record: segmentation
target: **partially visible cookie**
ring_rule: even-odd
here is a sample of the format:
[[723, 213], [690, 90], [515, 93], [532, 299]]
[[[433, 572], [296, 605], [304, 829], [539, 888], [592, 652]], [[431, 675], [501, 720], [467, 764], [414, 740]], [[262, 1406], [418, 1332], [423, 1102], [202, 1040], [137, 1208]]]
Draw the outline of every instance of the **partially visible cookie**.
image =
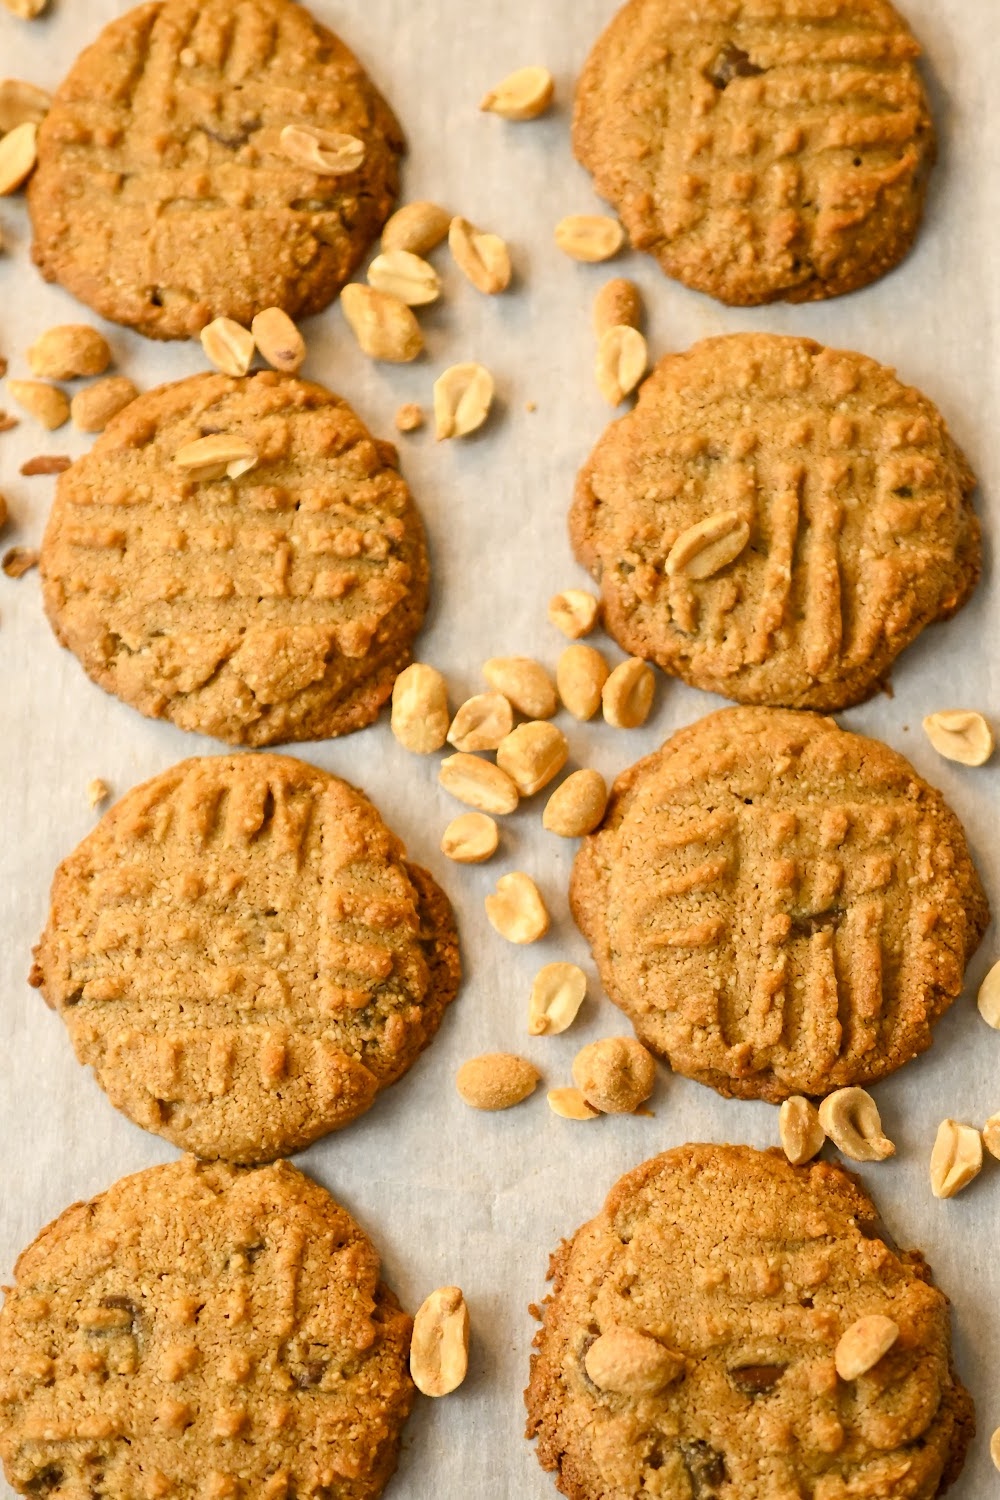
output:
[[593, 175], [597, 191], [617, 208], [635, 247], [652, 253], [667, 274], [730, 305], [813, 300], [853, 291], [887, 273], [908, 253], [918, 231], [936, 141], [928, 101], [916, 64], [920, 46], [889, 0], [700, 0], [631, 0], [617, 14], [593, 49], [577, 87], [573, 134], [576, 156]]
[[89, 1202], [73, 1204], [20, 1255], [0, 1318], [0, 1452], [8, 1481], [22, 1495], [61, 1497], [102, 1496], [115, 1500], [198, 1496], [213, 1500], [375, 1500], [396, 1468], [400, 1434], [415, 1397], [407, 1366], [411, 1321], [379, 1278], [379, 1257], [364, 1232], [325, 1190], [285, 1162], [252, 1171], [185, 1159], [128, 1176]]
[[639, 1038], [680, 1073], [712, 1086], [723, 1095], [779, 1101], [793, 1094], [824, 1095], [841, 1086], [870, 1083], [897, 1069], [930, 1045], [933, 1025], [962, 991], [964, 971], [989, 922], [988, 906], [961, 826], [938, 792], [921, 780], [904, 758], [880, 742], [840, 730], [832, 720], [793, 711], [731, 707], [688, 726], [616, 779], [603, 826], [583, 841], [574, 866], [570, 892], [573, 916], [591, 944], [607, 994], [632, 1020]]
[[[553, 1291], [545, 1304], [527, 1391], [528, 1437], [538, 1437], [538, 1458], [570, 1500], [632, 1500], [641, 1495], [673, 1500], [933, 1500], [957, 1477], [974, 1430], [974, 1404], [952, 1368], [947, 1298], [935, 1287], [920, 1252], [897, 1250], [860, 1185], [843, 1170], [824, 1162], [794, 1169], [781, 1154], [734, 1146], [688, 1145], [662, 1154], [618, 1180], [601, 1212], [552, 1256]], [[876, 1316], [898, 1327], [897, 1341], [871, 1368], [851, 1380], [839, 1377], [834, 1357], [840, 1339], [858, 1320]]]
[[[75, 62], [38, 134], [38, 166], [29, 188], [35, 260], [46, 279], [55, 280], [104, 316], [158, 338], [189, 338], [220, 314], [248, 324], [260, 308], [277, 305], [294, 317], [319, 311], [335, 297], [380, 231], [395, 201], [403, 139], [397, 120], [359, 63], [341, 40], [291, 0], [152, 0], [113, 20]], [[302, 131], [313, 132], [318, 156], [311, 160]], [[297, 127], [291, 155], [284, 128]]]
[[685, 353], [665, 356], [642, 387], [636, 409], [609, 426], [580, 474], [570, 517], [571, 538], [578, 557], [600, 582], [605, 624], [622, 647], [696, 686], [744, 702], [830, 710], [856, 704], [877, 690], [897, 656], [929, 623], [949, 617], [967, 601], [980, 575], [980, 527], [970, 501], [976, 481], [934, 403], [872, 359], [800, 338], [765, 334], [735, 334], [702, 341]]
[[203, 1157], [255, 1162], [290, 1154], [365, 1112], [381, 1090], [401, 1078], [433, 1036], [458, 986], [460, 970], [455, 924], [449, 901], [427, 872], [407, 862], [402, 845], [363, 794], [328, 773], [285, 756], [251, 755], [188, 760], [126, 794], [55, 872], [49, 921], [37, 948], [32, 980], [65, 1021], [79, 1061], [90, 1066], [112, 1102], [138, 1124]]
[[[61, 476], [44, 540], [41, 567], [47, 613], [61, 643], [75, 653], [92, 679], [142, 712], [227, 741], [256, 746], [344, 734], [372, 722], [407, 662], [427, 604], [428, 566], [423, 524], [399, 470], [396, 448], [373, 438], [346, 402], [318, 385], [271, 371], [240, 380], [208, 372], [146, 392], [112, 420], [91, 450]], [[253, 463], [234, 465], [234, 477], [189, 467], [192, 444], [210, 437], [249, 450]]]

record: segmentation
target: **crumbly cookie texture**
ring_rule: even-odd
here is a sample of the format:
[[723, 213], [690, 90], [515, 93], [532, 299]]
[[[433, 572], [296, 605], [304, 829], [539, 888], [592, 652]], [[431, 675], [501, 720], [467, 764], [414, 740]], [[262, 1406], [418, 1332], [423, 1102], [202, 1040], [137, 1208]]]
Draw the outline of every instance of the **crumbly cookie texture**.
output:
[[446, 897], [427, 872], [406, 862], [404, 849], [365, 796], [336, 777], [291, 758], [263, 754], [190, 759], [126, 794], [59, 868], [53, 881], [50, 918], [36, 951], [32, 980], [64, 1020], [80, 1063], [90, 1065], [112, 1102], [137, 1123], [204, 1157], [253, 1162], [290, 1154], [368, 1110], [379, 1091], [401, 1077], [432, 1038], [458, 986], [460, 970], [454, 918]]
[[887, 273], [907, 254], [917, 234], [936, 141], [928, 101], [916, 64], [920, 47], [892, 4], [880, 0], [710, 0], [693, 8], [688, 0], [632, 0], [614, 18], [592, 51], [577, 88], [573, 133], [576, 156], [593, 175], [597, 191], [617, 208], [635, 247], [652, 253], [667, 274], [730, 305], [813, 300], [853, 291]]
[[379, 1256], [361, 1229], [325, 1190], [285, 1162], [253, 1170], [184, 1159], [127, 1177], [96, 1198], [69, 1207], [20, 1255], [0, 1318], [0, 1448], [7, 1479], [20, 1494], [60, 1497], [101, 1495], [113, 1500], [256, 1496], [266, 1500], [368, 1500], [381, 1494], [396, 1465], [401, 1430], [415, 1398], [407, 1367], [411, 1320], [379, 1278]]
[[[618, 1180], [601, 1212], [551, 1257], [552, 1292], [544, 1306], [526, 1397], [529, 1437], [538, 1437], [538, 1458], [570, 1500], [630, 1500], [639, 1494], [690, 1500], [866, 1500], [933, 1500], [958, 1476], [974, 1426], [973, 1403], [951, 1366], [948, 1307], [919, 1252], [895, 1248], [870, 1200], [848, 1173], [825, 1162], [794, 1168], [778, 1153], [733, 1146], [689, 1145], [662, 1154]], [[860, 1318], [886, 1315], [899, 1329], [899, 1338], [871, 1369], [851, 1381], [839, 1379], [834, 1360], [839, 1340]]]
[[[363, 727], [375, 718], [409, 656], [427, 604], [428, 568], [423, 526], [390, 444], [375, 440], [344, 401], [315, 384], [268, 370], [242, 380], [208, 372], [147, 392], [112, 419], [92, 449], [61, 477], [45, 536], [42, 567], [46, 610], [57, 635], [98, 684], [146, 714], [234, 743], [254, 745], [330, 737]], [[187, 468], [194, 443], [244, 456], [219, 478], [211, 462]]]
[[903, 757], [878, 741], [840, 730], [831, 719], [788, 710], [731, 707], [683, 729], [616, 779], [604, 823], [584, 841], [574, 865], [570, 896], [574, 917], [591, 945], [608, 995], [630, 1017], [640, 1039], [678, 1071], [730, 1096], [780, 1101], [794, 1094], [820, 1096], [845, 1085], [870, 1083], [898, 1068], [931, 1045], [933, 1024], [961, 992], [965, 967], [988, 924], [989, 908], [959, 823], [938, 792], [921, 780]]
[[576, 555], [600, 582], [606, 627], [625, 649], [698, 687], [744, 702], [833, 710], [862, 701], [878, 689], [899, 653], [931, 622], [948, 618], [967, 601], [980, 575], [980, 527], [971, 503], [976, 480], [934, 404], [873, 359], [801, 338], [762, 334], [736, 334], [704, 340], [685, 353], [664, 357], [642, 387], [637, 408], [607, 429], [578, 478], [569, 527]]
[[[294, 317], [319, 311], [335, 297], [378, 234], [395, 201], [403, 136], [391, 111], [352, 53], [302, 7], [284, 0], [152, 0], [115, 19], [82, 54], [58, 91], [39, 135], [38, 164], [29, 193], [36, 262], [47, 280], [56, 280], [102, 315], [158, 338], [188, 338], [223, 314], [247, 325], [260, 309], [276, 305]], [[285, 128], [303, 127], [324, 142], [349, 137], [364, 148], [353, 170], [329, 171], [290, 151]]]

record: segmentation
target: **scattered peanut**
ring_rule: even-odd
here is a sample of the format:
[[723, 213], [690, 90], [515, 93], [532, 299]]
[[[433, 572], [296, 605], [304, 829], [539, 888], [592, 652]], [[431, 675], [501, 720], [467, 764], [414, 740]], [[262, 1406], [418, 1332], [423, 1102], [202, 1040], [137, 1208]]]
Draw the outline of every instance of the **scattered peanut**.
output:
[[548, 603], [548, 620], [569, 639], [577, 639], [588, 634], [596, 623], [599, 605], [595, 595], [583, 590], [569, 589], [553, 595]]
[[242, 377], [247, 374], [253, 359], [256, 346], [253, 334], [233, 319], [226, 317], [218, 317], [202, 328], [199, 337], [206, 357], [222, 373], [232, 377]]
[[492, 376], [484, 366], [472, 361], [451, 366], [438, 377], [433, 388], [433, 401], [437, 441], [467, 436], [481, 427], [489, 415], [494, 395], [494, 384]]
[[306, 347], [303, 337], [291, 317], [280, 308], [272, 306], [257, 313], [251, 322], [251, 332], [261, 357], [273, 368], [286, 373], [296, 373], [306, 358]]
[[982, 1138], [978, 1130], [946, 1118], [939, 1126], [930, 1160], [930, 1178], [933, 1195], [939, 1199], [950, 1199], [965, 1187], [981, 1172], [983, 1161]]
[[852, 1160], [864, 1162], [881, 1161], [895, 1154], [895, 1145], [884, 1136], [878, 1109], [872, 1097], [861, 1087], [847, 1087], [836, 1090], [821, 1101], [818, 1112], [820, 1125], [837, 1148]]
[[590, 1379], [601, 1390], [632, 1397], [654, 1396], [678, 1379], [686, 1367], [683, 1355], [667, 1348], [654, 1337], [620, 1325], [597, 1337], [585, 1353], [584, 1365]]
[[556, 689], [544, 667], [532, 658], [514, 656], [489, 659], [483, 666], [483, 674], [489, 684], [508, 699], [515, 710], [530, 719], [547, 719], [554, 716], [558, 708]]
[[101, 778], [94, 778], [87, 785], [87, 799], [91, 810], [95, 809], [110, 798], [110, 789], [107, 783]]
[[506, 773], [491, 763], [469, 753], [459, 753], [444, 759], [439, 769], [439, 784], [458, 800], [481, 811], [494, 815], [504, 815], [515, 811], [519, 800], [517, 787]]
[[610, 674], [602, 689], [601, 699], [605, 721], [613, 727], [627, 729], [637, 728], [644, 724], [651, 710], [656, 680], [651, 668], [639, 658], [629, 658], [617, 666]]
[[847, 1329], [838, 1342], [835, 1352], [835, 1365], [838, 1376], [845, 1381], [852, 1381], [867, 1373], [885, 1356], [898, 1340], [900, 1329], [894, 1321], [882, 1315], [875, 1314], [860, 1318]]
[[485, 95], [480, 105], [480, 110], [492, 112], [510, 121], [527, 121], [537, 118], [549, 109], [554, 95], [554, 81], [550, 72], [542, 66], [526, 66], [512, 73]]
[[594, 831], [603, 819], [608, 799], [608, 790], [603, 777], [595, 770], [583, 768], [572, 773], [549, 798], [543, 814], [543, 826], [550, 832], [566, 838], [579, 838]]
[[563, 1087], [548, 1091], [547, 1102], [551, 1110], [561, 1118], [579, 1121], [591, 1120], [599, 1117], [600, 1111], [593, 1109], [587, 1102], [578, 1088]]
[[320, 175], [345, 175], [358, 170], [364, 161], [367, 148], [362, 140], [350, 134], [325, 130], [317, 127], [290, 124], [283, 127], [280, 134], [280, 148], [286, 156]]
[[1000, 962], [996, 962], [990, 969], [984, 979], [978, 993], [977, 1002], [979, 1011], [983, 1019], [994, 1029], [1000, 1029]]
[[369, 283], [378, 290], [396, 297], [408, 306], [421, 306], [433, 303], [441, 295], [441, 279], [433, 266], [420, 257], [407, 250], [384, 251], [372, 261], [367, 273]]
[[419, 430], [424, 424], [424, 412], [418, 403], [403, 403], [397, 410], [394, 419], [397, 430], [403, 433], [409, 433]]
[[26, 181], [35, 167], [37, 159], [37, 124], [30, 120], [25, 120], [0, 138], [0, 196], [11, 195]]
[[7, 383], [7, 390], [12, 399], [50, 431], [61, 427], [69, 418], [70, 410], [68, 398], [60, 388], [43, 382], [11, 379]]
[[575, 1019], [586, 995], [587, 979], [584, 971], [572, 963], [556, 962], [544, 966], [535, 976], [529, 1002], [528, 1031], [531, 1036], [560, 1034], [570, 1027]]
[[129, 378], [122, 376], [110, 376], [95, 382], [76, 393], [70, 403], [70, 411], [73, 424], [78, 430], [91, 433], [103, 431], [109, 421], [139, 396], [138, 389]]
[[19, 471], [21, 475], [27, 476], [50, 475], [59, 474], [66, 471], [71, 465], [72, 460], [66, 455], [57, 455], [47, 454], [33, 457], [21, 464]]
[[470, 697], [458, 710], [448, 730], [447, 739], [457, 750], [468, 752], [496, 750], [513, 728], [513, 713], [510, 703], [500, 692], [489, 692]]
[[531, 796], [548, 784], [566, 764], [569, 752], [565, 734], [556, 726], [547, 722], [531, 721], [512, 730], [503, 740], [497, 750], [497, 765], [513, 779], [522, 797]]
[[51, 96], [44, 90], [23, 80], [5, 79], [0, 84], [0, 133], [7, 133], [26, 122], [40, 124], [51, 107]]
[[617, 254], [624, 244], [625, 236], [623, 226], [616, 218], [602, 215], [572, 215], [561, 219], [555, 228], [555, 241], [558, 248], [575, 260], [590, 263], [604, 262]]
[[424, 1395], [437, 1398], [449, 1394], [461, 1385], [466, 1376], [468, 1367], [469, 1325], [468, 1311], [461, 1289], [453, 1286], [440, 1288], [429, 1295], [418, 1310], [414, 1320], [410, 1351], [410, 1372], [416, 1386]]
[[501, 877], [497, 883], [496, 892], [485, 899], [486, 914], [492, 926], [505, 939], [516, 944], [529, 944], [544, 936], [550, 926], [550, 918], [541, 896], [533, 880], [522, 872], [514, 872]]
[[779, 1109], [779, 1135], [783, 1151], [791, 1164], [800, 1165], [812, 1160], [822, 1148], [826, 1137], [816, 1108], [806, 1097], [797, 1095], [785, 1100]]
[[479, 230], [465, 218], [457, 216], [451, 220], [448, 233], [449, 248], [458, 267], [472, 284], [481, 292], [491, 295], [503, 292], [511, 281], [512, 269], [508, 247], [500, 236]]
[[397, 363], [407, 363], [417, 358], [424, 346], [423, 334], [411, 309], [397, 298], [360, 283], [350, 283], [342, 289], [340, 300], [345, 317], [364, 353], [376, 360]]
[[440, 672], [426, 664], [412, 663], [397, 676], [393, 687], [390, 726], [397, 741], [405, 748], [415, 753], [424, 754], [438, 750], [444, 744], [449, 720], [446, 682]]
[[214, 434], [186, 443], [174, 456], [174, 463], [187, 472], [188, 477], [194, 480], [212, 481], [224, 478], [236, 479], [253, 468], [259, 459], [256, 451], [247, 441], [234, 434]]
[[87, 325], [62, 325], [46, 330], [27, 351], [27, 360], [34, 376], [49, 380], [63, 380], [103, 374], [111, 362], [111, 350], [106, 340], [99, 331]]
[[646, 371], [648, 363], [648, 351], [645, 338], [637, 329], [623, 325], [610, 328], [601, 335], [595, 361], [595, 378], [600, 393], [610, 406], [617, 406], [636, 388]]
[[600, 1039], [583, 1048], [574, 1059], [572, 1070], [573, 1079], [590, 1105], [604, 1113], [634, 1113], [653, 1091], [656, 1077], [655, 1060], [635, 1037], [613, 1037]]
[[641, 328], [643, 309], [641, 294], [636, 284], [626, 278], [613, 278], [600, 289], [594, 301], [592, 317], [593, 327], [598, 339], [612, 328], [621, 327]]
[[37, 566], [40, 559], [39, 551], [19, 546], [16, 546], [7, 550], [0, 561], [0, 567], [5, 575], [13, 579], [18, 579]]
[[666, 558], [665, 571], [668, 576], [700, 580], [710, 577], [734, 561], [745, 550], [750, 534], [750, 528], [745, 519], [736, 510], [727, 510], [708, 517], [686, 528], [675, 540]]
[[33, 19], [40, 15], [46, 8], [49, 0], [3, 0], [4, 6], [14, 15], [23, 19]]
[[442, 836], [440, 846], [442, 854], [456, 862], [466, 864], [477, 864], [490, 859], [498, 847], [499, 833], [497, 825], [488, 815], [478, 812], [471, 812], [457, 816], [448, 824]]
[[1000, 1114], [994, 1114], [987, 1119], [984, 1125], [982, 1135], [984, 1144], [991, 1155], [996, 1158], [1000, 1159]]
[[934, 713], [923, 719], [923, 727], [934, 749], [945, 758], [969, 766], [981, 766], [989, 760], [995, 747], [994, 735], [988, 721], [978, 711], [948, 710]]
[[4, 495], [0, 492], [0, 531], [4, 528], [9, 518], [9, 510], [8, 503]]
[[486, 1111], [498, 1111], [507, 1109], [523, 1101], [533, 1093], [541, 1077], [537, 1068], [527, 1060], [512, 1054], [496, 1053], [479, 1056], [469, 1060], [460, 1067], [456, 1076], [456, 1087], [463, 1101], [475, 1109]]
[[402, 250], [424, 257], [443, 240], [448, 233], [452, 217], [447, 211], [432, 202], [419, 201], [404, 206], [395, 212], [386, 223], [382, 231], [381, 244], [383, 252]]
[[572, 645], [563, 651], [557, 664], [556, 682], [560, 698], [571, 715], [581, 721], [589, 721], [601, 706], [603, 690], [609, 676], [609, 668], [603, 656], [596, 648], [585, 645]]
[[995, 1468], [1000, 1471], [1000, 1427], [993, 1432], [990, 1441], [990, 1456]]

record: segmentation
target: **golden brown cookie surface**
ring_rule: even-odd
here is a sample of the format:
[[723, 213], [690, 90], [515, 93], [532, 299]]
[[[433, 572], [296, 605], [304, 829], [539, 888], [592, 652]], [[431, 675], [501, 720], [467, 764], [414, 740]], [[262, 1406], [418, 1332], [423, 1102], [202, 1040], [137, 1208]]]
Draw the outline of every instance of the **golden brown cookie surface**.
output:
[[892, 1072], [930, 1045], [932, 1025], [961, 992], [965, 967], [989, 922], [987, 904], [960, 825], [938, 792], [919, 779], [908, 762], [882, 743], [842, 731], [831, 720], [794, 711], [740, 708], [719, 711], [686, 728], [617, 778], [603, 826], [584, 841], [573, 870], [570, 900], [576, 920], [593, 949], [607, 993], [632, 1021], [640, 1038], [675, 1069], [730, 1096], [778, 1101], [792, 1094], [824, 1095], [841, 1086], [868, 1083]]
[[[92, 679], [142, 712], [235, 743], [256, 745], [333, 736], [363, 727], [376, 717], [409, 655], [427, 603], [428, 567], [422, 522], [398, 468], [395, 448], [372, 437], [347, 404], [318, 385], [269, 371], [240, 380], [206, 373], [145, 393], [111, 421], [92, 449], [61, 477], [43, 545], [42, 572], [47, 613], [61, 642], [74, 652]], [[247, 444], [256, 461], [237, 477], [201, 477], [178, 461], [192, 445], [210, 438]]]
[[862, 701], [878, 688], [898, 654], [931, 622], [949, 617], [966, 602], [980, 575], [980, 528], [971, 501], [975, 479], [934, 404], [869, 357], [794, 337], [739, 333], [702, 341], [683, 354], [665, 356], [641, 389], [637, 408], [608, 427], [579, 476], [569, 523], [576, 555], [600, 582], [606, 627], [624, 648], [698, 687], [745, 702], [831, 710]]
[[926, 94], [915, 64], [920, 48], [903, 20], [887, 0], [700, 0], [629, 0], [596, 43], [577, 86], [573, 147], [603, 196], [616, 206], [635, 246], [654, 254], [667, 274], [732, 305], [816, 299], [855, 290], [891, 270], [909, 250], [918, 230], [935, 137]]
[[365, 1500], [378, 1496], [395, 1468], [400, 1432], [414, 1400], [407, 1365], [411, 1321], [379, 1278], [379, 1257], [362, 1230], [326, 1191], [285, 1162], [251, 1171], [185, 1159], [124, 1178], [96, 1199], [71, 1206], [22, 1253], [0, 1317], [0, 1450], [8, 1480], [19, 1492], [37, 1496], [103, 1495], [118, 1500], [253, 1496], [274, 1500], [294, 1495], [319, 1500]]
[[67, 1025], [79, 1061], [90, 1066], [113, 1103], [137, 1123], [204, 1157], [256, 1162], [289, 1154], [368, 1110], [380, 1090], [402, 1077], [434, 1034], [458, 984], [460, 970], [454, 920], [447, 898], [428, 874], [405, 860], [405, 851], [365, 796], [334, 776], [285, 756], [247, 755], [189, 760], [128, 793], [60, 867], [53, 882], [51, 917], [37, 949], [33, 979]]
[[[690, 1500], [882, 1500], [933, 1500], [957, 1476], [973, 1431], [973, 1404], [951, 1366], [947, 1299], [933, 1285], [921, 1254], [894, 1248], [870, 1199], [847, 1173], [825, 1162], [795, 1169], [778, 1153], [733, 1146], [689, 1145], [665, 1152], [619, 1180], [598, 1215], [552, 1257], [553, 1290], [545, 1305], [526, 1395], [529, 1437], [538, 1437], [538, 1457], [571, 1500], [630, 1500], [640, 1494]], [[899, 1327], [898, 1341], [872, 1369], [847, 1382], [834, 1366], [838, 1341], [858, 1319], [887, 1316]]]
[[[191, 337], [216, 316], [228, 315], [247, 325], [261, 308], [277, 304], [294, 317], [318, 311], [331, 301], [375, 239], [395, 200], [402, 138], [398, 122], [358, 62], [341, 41], [290, 0], [152, 0], [110, 23], [71, 69], [39, 136], [39, 164], [28, 194], [35, 233], [34, 257], [46, 278], [58, 281], [101, 314], [158, 338]], [[353, 170], [329, 172], [289, 153], [281, 135], [286, 125], [320, 131], [323, 139], [348, 136], [363, 146], [363, 159]]]

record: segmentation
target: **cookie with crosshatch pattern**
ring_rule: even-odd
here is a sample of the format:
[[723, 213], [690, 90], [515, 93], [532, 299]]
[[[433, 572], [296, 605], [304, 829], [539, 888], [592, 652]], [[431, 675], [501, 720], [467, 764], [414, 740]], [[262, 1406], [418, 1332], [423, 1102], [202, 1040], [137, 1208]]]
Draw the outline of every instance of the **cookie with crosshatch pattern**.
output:
[[895, 1070], [931, 1045], [932, 1026], [962, 991], [964, 970], [989, 921], [988, 905], [960, 825], [940, 794], [920, 779], [906, 760], [881, 742], [841, 730], [829, 719], [797, 711], [730, 707], [682, 729], [617, 779], [602, 828], [584, 840], [574, 865], [570, 895], [573, 914], [593, 950], [607, 994], [631, 1020], [641, 1041], [681, 1073], [730, 1096], [779, 1101], [793, 1094], [824, 1095], [841, 1086], [868, 1084]]
[[[42, 547], [41, 568], [46, 611], [60, 642], [74, 652], [93, 681], [146, 714], [233, 743], [257, 746], [340, 735], [365, 726], [377, 717], [410, 653], [428, 601], [428, 564], [423, 524], [398, 465], [396, 448], [373, 438], [346, 402], [318, 385], [270, 371], [241, 379], [206, 372], [144, 393], [112, 420], [92, 448], [61, 476]], [[194, 477], [176, 461], [178, 453], [207, 434], [244, 440], [257, 456], [252, 467], [234, 477]]]
[[20, 1255], [0, 1318], [0, 1449], [8, 1481], [22, 1494], [56, 1497], [105, 1496], [112, 1500], [159, 1500], [197, 1496], [212, 1500], [367, 1500], [380, 1494], [396, 1466], [400, 1434], [415, 1397], [407, 1366], [412, 1321], [379, 1278], [379, 1257], [366, 1235], [328, 1193], [286, 1162], [251, 1170], [187, 1158], [124, 1178], [96, 1198], [70, 1206]]
[[[571, 1500], [630, 1500], [639, 1496], [681, 1500], [934, 1500], [958, 1477], [974, 1428], [973, 1402], [952, 1367], [948, 1306], [920, 1253], [896, 1247], [858, 1181], [826, 1161], [794, 1169], [781, 1154], [743, 1146], [685, 1145], [655, 1157], [618, 1180], [600, 1213], [551, 1256], [552, 1291], [543, 1306], [526, 1396], [529, 1437], [538, 1437], [537, 1457]], [[852, 1381], [840, 1378], [835, 1363], [836, 1345], [853, 1323], [872, 1314], [890, 1318], [900, 1330], [897, 1340], [875, 1365]]]
[[403, 846], [364, 795], [329, 773], [288, 757], [263, 754], [190, 759], [127, 793], [55, 872], [50, 917], [36, 951], [32, 979], [67, 1026], [79, 1062], [90, 1066], [112, 1102], [136, 1123], [203, 1157], [255, 1162], [290, 1154], [368, 1110], [378, 1093], [401, 1077], [434, 1035], [460, 981], [458, 946], [451, 904], [429, 874], [406, 860]]
[[[37, 169], [29, 188], [35, 260], [46, 279], [57, 281], [102, 315], [157, 338], [190, 338], [216, 316], [227, 315], [247, 325], [261, 308], [277, 304], [294, 317], [318, 312], [335, 297], [380, 231], [396, 197], [403, 140], [399, 124], [361, 65], [340, 40], [292, 0], [152, 0], [111, 21], [72, 66], [39, 133]], [[324, 139], [348, 136], [359, 142], [364, 155], [347, 170], [327, 172], [286, 154], [281, 137], [285, 126], [316, 128]]]
[[798, 337], [737, 333], [702, 341], [684, 353], [665, 356], [642, 387], [635, 409], [608, 427], [578, 477], [569, 529], [577, 556], [599, 581], [606, 628], [625, 649], [700, 688], [743, 702], [831, 710], [861, 702], [879, 688], [897, 656], [929, 623], [949, 618], [967, 601], [980, 575], [980, 527], [971, 502], [976, 480], [933, 403], [871, 358]]
[[698, 0], [631, 0], [614, 18], [591, 52], [577, 87], [573, 133], [575, 154], [593, 176], [597, 191], [617, 208], [635, 247], [652, 253], [669, 276], [732, 305], [823, 299], [863, 287], [892, 269], [909, 251], [919, 227], [936, 141], [927, 97], [916, 63], [921, 48], [888, 0]]

